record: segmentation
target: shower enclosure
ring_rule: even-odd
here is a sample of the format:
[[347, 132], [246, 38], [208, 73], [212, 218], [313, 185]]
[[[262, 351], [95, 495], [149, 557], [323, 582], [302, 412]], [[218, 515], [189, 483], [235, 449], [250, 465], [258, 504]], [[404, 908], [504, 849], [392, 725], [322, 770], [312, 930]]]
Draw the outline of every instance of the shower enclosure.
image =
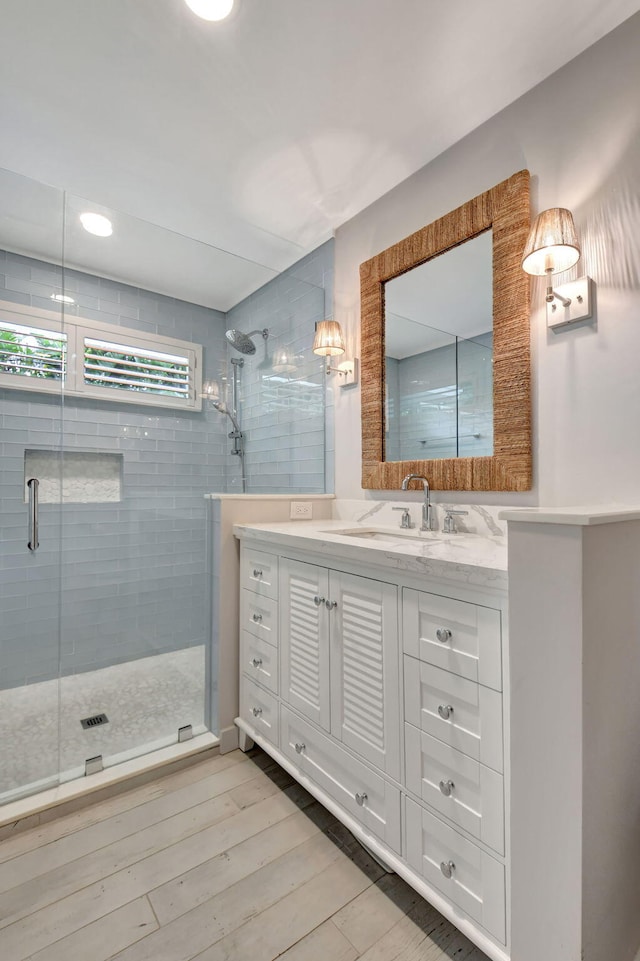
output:
[[[0, 171], [0, 454], [0, 804], [209, 731], [216, 733], [216, 662], [210, 625], [212, 560], [206, 494], [238, 490], [239, 469], [249, 491], [272, 490], [271, 476], [290, 490], [302, 397], [315, 390], [312, 427], [314, 470], [300, 476], [299, 489], [318, 489], [322, 460], [324, 395], [306, 366], [284, 378], [258, 356], [238, 356], [225, 337], [233, 314], [264, 313], [265, 325], [237, 323], [254, 337], [274, 322], [280, 342], [313, 341], [313, 321], [322, 314], [323, 289], [293, 277], [283, 286], [274, 271], [252, 264], [247, 289], [270, 290], [264, 310], [260, 294], [244, 300], [239, 258], [17, 175]], [[239, 306], [226, 314], [212, 306], [211, 277], [234, 276]], [[113, 223], [112, 237], [94, 236], [81, 227], [80, 213], [98, 211]], [[229, 455], [229, 423], [240, 437], [242, 456]], [[216, 405], [203, 398], [205, 381], [221, 385]], [[311, 295], [293, 312], [288, 299], [291, 290]], [[231, 397], [230, 371], [243, 372]]]

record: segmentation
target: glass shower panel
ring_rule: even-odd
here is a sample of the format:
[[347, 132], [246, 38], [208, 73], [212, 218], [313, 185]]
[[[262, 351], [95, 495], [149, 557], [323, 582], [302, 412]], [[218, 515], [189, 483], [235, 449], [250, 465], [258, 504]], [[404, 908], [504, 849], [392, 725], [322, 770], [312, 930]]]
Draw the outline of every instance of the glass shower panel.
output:
[[[221, 384], [226, 371], [225, 315], [216, 306], [215, 276], [223, 276], [241, 287], [246, 266], [233, 256], [132, 217], [67, 194], [65, 226], [65, 280], [68, 291], [77, 297], [75, 324], [76, 379], [64, 393], [61, 672], [61, 767], [63, 779], [83, 773], [86, 760], [100, 756], [105, 767], [176, 742], [183, 727], [196, 734], [215, 729], [215, 679], [210, 641], [210, 571], [206, 494], [226, 490], [227, 422], [203, 395], [203, 382]], [[111, 221], [110, 236], [92, 236], [82, 225], [81, 214], [95, 212]], [[274, 272], [255, 266], [255, 282], [270, 280]]]
[[459, 456], [491, 456], [493, 452], [493, 357], [492, 331], [467, 340], [458, 339], [458, 420]]
[[[301, 261], [238, 304], [227, 315], [227, 327], [245, 332], [267, 330], [268, 337], [255, 336], [256, 353], [243, 357], [230, 346], [229, 384], [235, 377], [238, 388], [240, 424], [244, 434], [247, 492], [255, 494], [280, 493], [324, 493], [326, 488], [325, 476], [325, 418], [328, 388], [325, 359], [312, 354], [315, 323], [326, 318], [325, 303], [331, 303], [332, 295], [325, 276], [325, 288], [305, 280], [305, 261]], [[230, 469], [227, 490], [232, 493], [240, 490], [240, 473]], [[325, 247], [317, 255], [332, 264], [332, 248]], [[318, 270], [317, 265], [307, 264], [306, 271]]]
[[[0, 804], [57, 784], [59, 768], [60, 556], [59, 458], [62, 424], [62, 387], [68, 363], [65, 324], [66, 298], [62, 261], [64, 198], [62, 192], [11, 172], [0, 169], [0, 453], [2, 460], [0, 489]], [[45, 478], [41, 472], [41, 457], [46, 457], [54, 467]]]

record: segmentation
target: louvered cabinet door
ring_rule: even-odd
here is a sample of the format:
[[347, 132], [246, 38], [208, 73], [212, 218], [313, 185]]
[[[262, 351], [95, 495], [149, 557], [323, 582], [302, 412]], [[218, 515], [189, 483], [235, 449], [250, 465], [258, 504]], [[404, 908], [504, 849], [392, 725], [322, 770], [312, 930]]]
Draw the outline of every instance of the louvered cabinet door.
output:
[[329, 731], [330, 724], [329, 661], [329, 618], [325, 603], [328, 591], [328, 570], [311, 564], [281, 558], [279, 578], [281, 697], [300, 713]]
[[400, 778], [400, 711], [399, 706], [397, 589], [394, 585], [331, 571], [329, 584], [331, 655], [331, 733], [358, 754], [394, 778]]

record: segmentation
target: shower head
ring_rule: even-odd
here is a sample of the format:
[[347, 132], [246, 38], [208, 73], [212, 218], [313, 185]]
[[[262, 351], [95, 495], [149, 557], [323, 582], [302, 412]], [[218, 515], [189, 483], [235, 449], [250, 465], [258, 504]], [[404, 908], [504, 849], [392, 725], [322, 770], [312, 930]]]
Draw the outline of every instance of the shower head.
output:
[[260, 334], [266, 342], [269, 335], [268, 328], [251, 331], [248, 335], [239, 330], [233, 329], [227, 330], [225, 334], [226, 338], [231, 345], [242, 354], [251, 355], [255, 353], [256, 349], [255, 345], [251, 339], [255, 335]]
[[215, 401], [212, 406], [215, 410], [220, 413], [227, 416], [231, 421], [236, 432], [240, 433], [241, 429], [235, 416], [222, 401]]

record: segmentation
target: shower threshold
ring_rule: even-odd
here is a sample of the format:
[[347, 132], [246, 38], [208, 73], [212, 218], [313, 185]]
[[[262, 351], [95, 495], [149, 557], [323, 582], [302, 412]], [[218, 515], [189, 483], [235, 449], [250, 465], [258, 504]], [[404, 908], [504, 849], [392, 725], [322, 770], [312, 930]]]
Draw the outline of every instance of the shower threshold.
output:
[[99, 773], [86, 777], [79, 777], [48, 788], [43, 787], [39, 792], [7, 803], [0, 807], [0, 828], [64, 804], [68, 802], [165, 766], [174, 762], [212, 749], [219, 745], [219, 740], [214, 734], [207, 732], [194, 736], [191, 740], [162, 747], [140, 756], [116, 763]]

